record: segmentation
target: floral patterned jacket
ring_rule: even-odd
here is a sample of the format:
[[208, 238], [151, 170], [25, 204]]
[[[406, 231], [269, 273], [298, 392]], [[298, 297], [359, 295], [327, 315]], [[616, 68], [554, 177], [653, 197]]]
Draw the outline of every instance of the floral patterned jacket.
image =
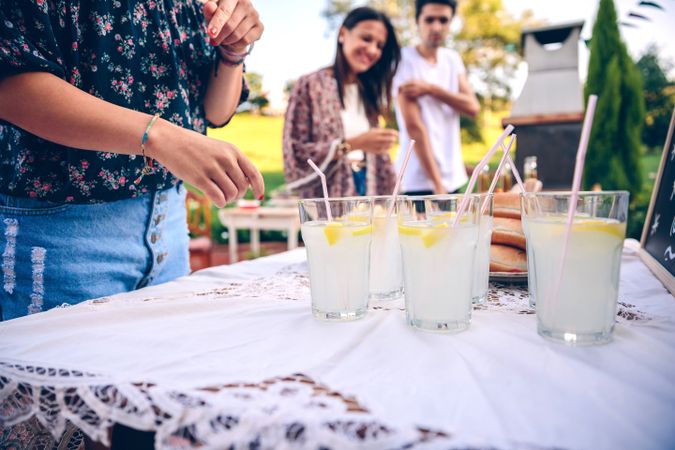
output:
[[[337, 83], [330, 69], [323, 69], [300, 78], [296, 83], [290, 98], [285, 118], [283, 141], [284, 170], [288, 186], [305, 199], [323, 196], [320, 180], [306, 162], [310, 158], [320, 167], [324, 167], [330, 196], [335, 197], [356, 195], [351, 166], [345, 158], [333, 161], [337, 146], [344, 137], [342, 120], [340, 115], [341, 107], [338, 94]], [[391, 193], [395, 183], [395, 174], [389, 155], [377, 155], [366, 153], [367, 174], [366, 179], [366, 195], [382, 195]], [[377, 126], [376, 121], [371, 121], [371, 126]]]
[[[2, 0], [0, 11], [0, 78], [27, 72], [48, 72], [94, 96], [123, 107], [161, 116], [177, 125], [203, 133], [207, 126], [203, 102], [216, 55], [213, 47], [208, 43], [200, 0], [121, 0], [99, 1], [39, 0]], [[95, 203], [135, 197], [144, 193], [168, 188], [178, 181], [165, 167], [155, 162], [155, 173], [144, 176], [138, 185], [134, 184], [143, 167], [143, 158], [112, 153], [103, 148], [97, 152], [78, 150], [46, 141], [12, 124], [0, 121], [0, 194], [64, 203]]]

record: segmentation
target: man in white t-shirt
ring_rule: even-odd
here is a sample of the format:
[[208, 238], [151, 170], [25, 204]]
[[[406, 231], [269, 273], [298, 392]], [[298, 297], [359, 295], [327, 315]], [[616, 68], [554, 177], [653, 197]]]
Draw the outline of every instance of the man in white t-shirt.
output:
[[443, 47], [449, 36], [450, 23], [455, 14], [457, 6], [456, 0], [416, 0], [416, 19], [421, 42], [418, 46], [402, 48], [402, 59], [393, 83], [400, 144], [396, 165], [400, 169], [411, 138], [416, 141], [415, 150], [409, 162], [401, 190], [409, 195], [441, 194], [456, 191], [468, 180], [462, 157], [460, 139], [460, 113], [476, 117], [481, 107], [468, 82], [464, 65], [457, 51]]

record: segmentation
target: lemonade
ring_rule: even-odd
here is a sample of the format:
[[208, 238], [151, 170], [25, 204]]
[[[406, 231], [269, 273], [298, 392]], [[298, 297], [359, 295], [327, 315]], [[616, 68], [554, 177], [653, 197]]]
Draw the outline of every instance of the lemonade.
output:
[[615, 323], [621, 255], [626, 227], [626, 223], [613, 219], [579, 216], [575, 217], [569, 240], [559, 293], [554, 292], [558, 276], [567, 218], [562, 213], [548, 216], [528, 217], [526, 227], [528, 234], [528, 257], [537, 276], [529, 278], [530, 288], [536, 297], [536, 305], [539, 333], [545, 336], [571, 343], [605, 342], [609, 340]]
[[315, 317], [326, 320], [352, 320], [360, 318], [366, 314], [368, 305], [370, 251], [372, 235], [372, 200], [364, 197], [348, 197], [350, 198], [304, 199], [299, 202], [302, 237], [306, 248], [309, 268], [312, 311]]
[[535, 277], [534, 262], [534, 256], [530, 250], [529, 247], [530, 238], [527, 226], [527, 220], [523, 219], [521, 223], [526, 238], [527, 258], [527, 265], [528, 273], [527, 271], [528, 289], [528, 304], [530, 308], [534, 309], [536, 306], [536, 293], [534, 289], [536, 285]]
[[302, 224], [301, 229], [302, 237], [306, 247], [310, 272], [310, 286], [312, 302], [312, 312], [318, 318], [332, 320], [350, 320], [362, 317], [366, 314], [368, 303], [370, 247], [372, 232], [371, 225], [366, 222], [358, 221], [354, 217], [350, 220], [330, 222], [324, 221], [309, 221]]
[[472, 297], [472, 302], [480, 304], [486, 303], [489, 286], [490, 247], [491, 241], [493, 222], [492, 216], [487, 215], [483, 215], [480, 222], [479, 235], [476, 250]]
[[392, 216], [387, 216], [393, 199], [389, 196], [384, 197], [372, 197], [374, 203], [373, 216], [373, 232], [371, 252], [370, 275], [370, 299], [385, 300], [401, 297], [403, 291], [401, 254], [398, 231], [398, 221], [400, 206], [405, 200], [399, 196], [396, 206], [392, 211]]
[[436, 220], [418, 221], [405, 222], [399, 226], [399, 231], [402, 253], [407, 321], [414, 327], [435, 331], [460, 331], [468, 328], [471, 318], [472, 298], [473, 264], [478, 235], [478, 225], [467, 221], [462, 222], [453, 228], [449, 221]]

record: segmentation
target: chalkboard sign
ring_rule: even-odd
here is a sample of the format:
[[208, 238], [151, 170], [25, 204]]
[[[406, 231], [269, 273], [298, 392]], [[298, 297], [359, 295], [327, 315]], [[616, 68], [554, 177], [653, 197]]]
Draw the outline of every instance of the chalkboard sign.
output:
[[673, 134], [675, 126], [675, 112], [674, 110], [664, 148], [658, 175], [656, 179], [641, 241], [641, 256], [645, 262], [671, 293], [675, 296], [675, 142], [673, 142]]

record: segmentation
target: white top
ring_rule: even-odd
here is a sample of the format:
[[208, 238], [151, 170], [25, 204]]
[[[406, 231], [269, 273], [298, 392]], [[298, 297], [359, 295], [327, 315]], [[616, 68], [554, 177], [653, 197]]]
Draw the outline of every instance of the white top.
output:
[[[418, 99], [421, 109], [422, 118], [427, 130], [432, 151], [439, 168], [445, 189], [451, 192], [461, 187], [468, 180], [461, 153], [460, 130], [460, 116], [459, 112], [430, 96], [423, 96]], [[459, 76], [466, 73], [464, 65], [457, 51], [446, 48], [439, 48], [436, 64], [429, 63], [413, 47], [402, 48], [402, 59], [394, 79], [392, 96], [397, 97], [399, 87], [407, 81], [420, 80], [437, 85], [453, 93], [459, 92]], [[433, 184], [424, 171], [415, 153], [412, 153], [402, 184], [402, 191], [433, 190]], [[396, 113], [399, 129], [399, 150], [396, 160], [396, 166], [399, 171], [410, 139], [401, 113], [397, 104]]]
[[[366, 132], [370, 129], [370, 124], [368, 120], [363, 102], [358, 91], [358, 87], [356, 83], [344, 84], [344, 109], [340, 110], [346, 140]], [[364, 151], [358, 149], [354, 149], [346, 155], [349, 161], [361, 161], [365, 159]]]
[[[526, 288], [492, 286], [489, 303], [473, 311], [471, 327], [463, 333], [447, 335], [417, 331], [406, 325], [403, 300], [373, 303], [364, 319], [348, 323], [327, 323], [312, 318], [305, 249], [300, 249], [270, 257], [202, 270], [173, 282], [122, 295], [0, 323], [0, 377], [6, 377], [0, 395], [13, 408], [0, 408], [0, 423], [9, 417], [21, 422], [32, 414], [55, 413], [44, 422], [54, 430], [67, 419], [105, 441], [110, 420], [158, 432], [158, 449], [172, 449], [163, 438], [182, 426], [197, 425], [192, 432], [210, 448], [226, 448], [234, 441], [244, 448], [247, 437], [263, 435], [262, 448], [385, 448], [401, 448], [412, 440], [405, 432], [419, 425], [450, 434], [451, 443], [432, 441], [419, 449], [472, 447], [598, 449], [671, 449], [675, 440], [675, 301], [635, 253], [636, 241], [628, 241], [622, 257], [618, 314], [613, 343], [601, 346], [576, 348], [550, 342], [537, 335], [537, 319], [529, 308]], [[331, 390], [352, 397], [370, 413], [350, 413], [333, 398], [314, 394], [298, 384], [283, 388], [228, 387], [217, 393], [198, 388], [238, 383], [258, 383], [268, 378], [302, 373]], [[392, 433], [371, 433], [363, 446], [343, 435], [364, 423], [385, 425]], [[283, 425], [294, 423], [304, 426], [306, 442], [290, 444], [282, 439], [289, 434]], [[227, 429], [217, 415], [239, 418], [238, 427]], [[116, 391], [103, 389], [109, 383], [126, 397], [116, 403]], [[51, 387], [54, 395], [36, 395], [42, 387]], [[58, 367], [64, 371], [38, 371], [39, 367]], [[95, 375], [69, 376], [74, 369]], [[171, 413], [168, 421], [153, 406]], [[327, 427], [333, 421], [354, 426]], [[79, 395], [64, 395], [71, 386]]]

